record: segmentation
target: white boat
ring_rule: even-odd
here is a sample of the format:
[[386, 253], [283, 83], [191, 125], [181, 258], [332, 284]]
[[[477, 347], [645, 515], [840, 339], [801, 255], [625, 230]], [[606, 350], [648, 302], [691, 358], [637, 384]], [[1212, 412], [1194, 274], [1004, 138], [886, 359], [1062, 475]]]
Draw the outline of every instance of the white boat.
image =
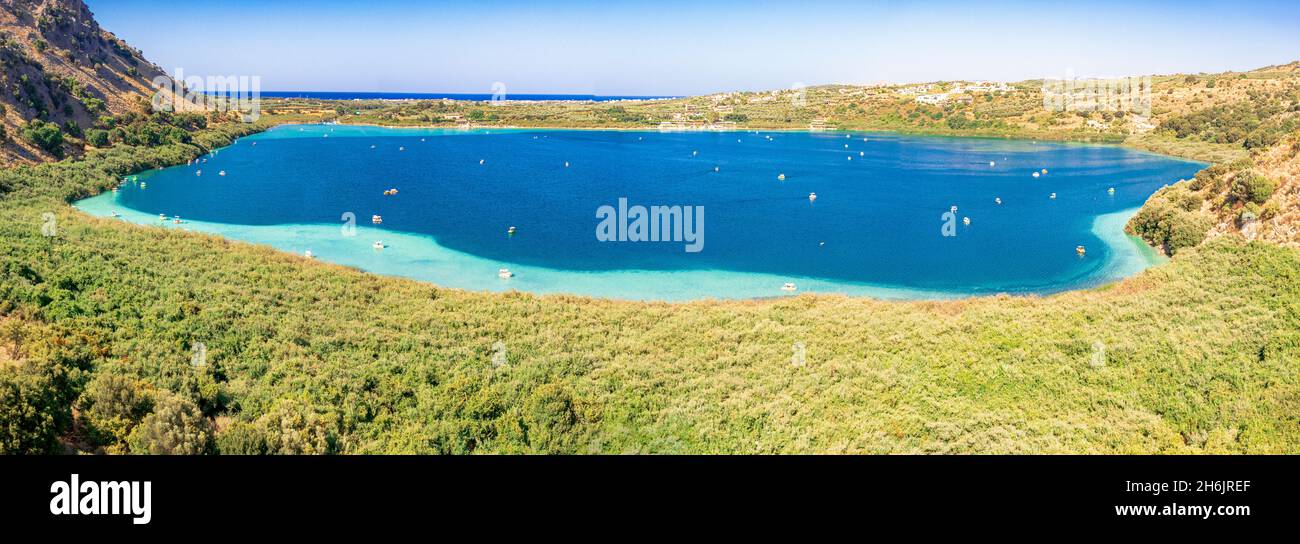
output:
[[382, 241], [376, 241], [372, 246], [373, 248], [377, 250], [381, 250], [385, 248], [386, 247], [383, 243]]
[[510, 226], [507, 231], [508, 236], [509, 235], [514, 235], [516, 232], [516, 227], [514, 226]]
[[971, 221], [969, 217], [963, 217], [963, 223], [965, 226], [969, 226], [971, 223]]
[[1000, 197], [995, 197], [995, 204], [1000, 205], [1002, 204], [1002, 199], [1001, 201]]
[[989, 164], [990, 167], [992, 167], [996, 166], [996, 162], [994, 161], [990, 161]]
[[219, 176], [225, 176], [226, 174], [227, 173], [223, 170], [222, 170], [220, 171], [219, 172]]
[[778, 180], [783, 181], [787, 178], [786, 177], [785, 174], [782, 173], [778, 175]]
[[375, 224], [382, 224], [382, 217], [379, 215], [373, 215], [372, 218], [372, 223]]
[[1050, 199], [1054, 199], [1053, 200], [1057, 198], [1057, 194], [1054, 192], [1050, 194]]
[[485, 162], [484, 158], [483, 160], [482, 158], [479, 162], [480, 165], [483, 165]]
[[309, 259], [315, 258], [311, 250], [307, 250], [304, 252], [304, 256]]
[[1112, 187], [1108, 189], [1108, 194], [1112, 194], [1111, 195], [1115, 194], [1115, 188]]
[[1033, 172], [1032, 175], [1032, 177], [1036, 178], [1040, 177], [1040, 173], [1038, 172]]
[[810, 202], [813, 201], [814, 201], [818, 198], [817, 197], [816, 193], [810, 193], [808, 199], [809, 197]]
[[512, 277], [513, 273], [507, 268], [501, 268], [498, 272], [498, 277], [502, 279], [508, 279]]
[[792, 282], [786, 282], [781, 288], [782, 291], [792, 292], [797, 290], [796, 284]]

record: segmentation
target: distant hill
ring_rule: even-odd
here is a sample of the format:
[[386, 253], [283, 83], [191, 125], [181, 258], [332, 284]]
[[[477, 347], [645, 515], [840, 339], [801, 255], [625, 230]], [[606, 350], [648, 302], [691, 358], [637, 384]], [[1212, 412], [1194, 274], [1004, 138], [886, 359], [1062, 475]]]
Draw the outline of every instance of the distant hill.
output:
[[[77, 135], [102, 115], [120, 114], [142, 105], [152, 93], [154, 77], [167, 75], [138, 51], [111, 33], [101, 28], [82, 0], [0, 0], [0, 91], [0, 165], [43, 161], [78, 152]], [[44, 122], [60, 127], [57, 137], [51, 129], [38, 130]], [[39, 121], [24, 137], [24, 130], [33, 120]]]

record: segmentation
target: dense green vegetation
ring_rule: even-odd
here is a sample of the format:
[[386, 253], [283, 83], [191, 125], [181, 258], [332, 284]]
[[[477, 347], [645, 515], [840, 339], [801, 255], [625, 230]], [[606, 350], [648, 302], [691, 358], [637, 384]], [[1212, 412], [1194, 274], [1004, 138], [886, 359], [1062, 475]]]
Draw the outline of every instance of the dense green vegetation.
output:
[[[111, 187], [124, 174], [192, 158], [253, 128], [220, 124], [158, 147], [119, 145], [74, 161], [0, 171], [0, 309], [12, 355], [0, 360], [0, 452], [72, 450], [147, 453], [812, 452], [1293, 453], [1300, 450], [1300, 376], [1300, 252], [1226, 237], [1200, 246], [1180, 242], [1174, 261], [1110, 287], [1049, 297], [995, 297], [957, 301], [900, 303], [813, 295], [749, 302], [635, 303], [562, 296], [472, 293], [370, 274], [215, 237], [88, 217], [66, 206], [69, 200]], [[1158, 200], [1190, 214], [1199, 200], [1183, 190], [1165, 190]], [[43, 236], [44, 213], [55, 214], [57, 236]], [[792, 364], [794, 344], [805, 346], [806, 365]], [[493, 364], [499, 341], [505, 348], [506, 364]]]
[[1180, 250], [1198, 245], [1203, 240], [1213, 224], [1211, 217], [1200, 212], [1202, 200], [1200, 196], [1186, 188], [1186, 183], [1163, 188], [1153, 195], [1143, 207], [1128, 223], [1127, 229], [1155, 246], [1163, 248], [1167, 254], [1175, 254]]
[[1300, 128], [1300, 122], [1294, 112], [1300, 111], [1300, 98], [1292, 97], [1286, 102], [1273, 98], [1252, 96], [1250, 100], [1238, 103], [1221, 105], [1183, 115], [1173, 116], [1163, 122], [1161, 128], [1179, 138], [1194, 138], [1204, 141], [1216, 143], [1242, 144], [1248, 149], [1269, 147], [1285, 136]]

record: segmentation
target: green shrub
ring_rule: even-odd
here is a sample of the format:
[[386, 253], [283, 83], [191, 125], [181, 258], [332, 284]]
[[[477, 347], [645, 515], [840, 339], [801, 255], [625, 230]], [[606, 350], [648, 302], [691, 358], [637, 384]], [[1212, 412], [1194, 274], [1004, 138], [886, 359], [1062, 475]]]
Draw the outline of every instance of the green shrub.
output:
[[124, 453], [130, 432], [142, 421], [152, 408], [152, 399], [141, 383], [135, 379], [110, 372], [99, 372], [87, 385], [77, 402], [83, 420], [90, 436], [96, 445], [105, 446], [110, 453]]
[[236, 421], [217, 435], [216, 446], [218, 453], [225, 455], [264, 455], [268, 453], [266, 434], [260, 427], [252, 423], [241, 421]]
[[1276, 182], [1271, 179], [1253, 172], [1247, 171], [1238, 173], [1233, 179], [1230, 195], [1235, 201], [1261, 204], [1268, 200], [1277, 187]]
[[22, 130], [23, 137], [38, 147], [60, 158], [63, 156], [63, 134], [57, 125], [45, 122], [38, 119], [32, 119]]
[[137, 454], [172, 455], [194, 455], [208, 453], [212, 450], [212, 429], [209, 420], [204, 417], [196, 405], [188, 399], [174, 394], [163, 394], [161, 399], [157, 402], [154, 412], [150, 414], [131, 432], [128, 440], [131, 452]]
[[91, 146], [100, 148], [107, 147], [111, 144], [108, 130], [98, 129], [90, 129], [86, 131], [86, 142]]
[[306, 404], [292, 400], [287, 400], [280, 403], [260, 420], [262, 428], [265, 432], [267, 452], [275, 454], [305, 455], [329, 453], [330, 448], [329, 430], [324, 417], [317, 414]]
[[1185, 184], [1178, 184], [1160, 190], [1138, 211], [1126, 226], [1126, 230], [1142, 238], [1154, 246], [1162, 247], [1171, 256], [1181, 249], [1198, 245], [1213, 225], [1213, 221], [1207, 216], [1199, 212], [1200, 197], [1186, 190]]
[[58, 451], [58, 437], [62, 429], [56, 414], [63, 408], [57, 405], [56, 395], [52, 393], [53, 387], [48, 377], [24, 371], [14, 366], [0, 365], [0, 455], [23, 454], [48, 454]]

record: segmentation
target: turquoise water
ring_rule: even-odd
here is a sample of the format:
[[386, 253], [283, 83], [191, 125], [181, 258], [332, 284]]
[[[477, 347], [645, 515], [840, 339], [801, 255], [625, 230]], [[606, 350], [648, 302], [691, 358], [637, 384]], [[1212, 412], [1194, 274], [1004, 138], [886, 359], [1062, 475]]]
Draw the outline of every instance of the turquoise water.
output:
[[[517, 290], [656, 300], [782, 296], [784, 283], [795, 282], [798, 292], [840, 293], [888, 298], [944, 298], [993, 293], [1046, 293], [1092, 286], [1134, 274], [1153, 263], [1151, 255], [1121, 231], [1125, 220], [1159, 187], [1190, 176], [1204, 165], [1110, 146], [846, 133], [740, 132], [703, 133], [525, 130], [458, 131], [315, 125], [282, 127], [243, 139], [197, 163], [143, 173], [120, 189], [76, 203], [85, 212], [139, 223], [213, 233], [379, 273], [408, 277], [451, 287], [492, 291]], [[620, 198], [632, 205], [704, 208], [700, 240], [691, 244], [692, 224], [672, 241], [601, 241], [597, 235], [603, 205], [616, 212], [612, 232], [618, 232]], [[352, 232], [342, 219], [347, 212], [356, 218]], [[497, 276], [502, 267], [514, 273], [507, 280]], [[953, 205], [959, 209], [949, 220], [942, 217]]]

